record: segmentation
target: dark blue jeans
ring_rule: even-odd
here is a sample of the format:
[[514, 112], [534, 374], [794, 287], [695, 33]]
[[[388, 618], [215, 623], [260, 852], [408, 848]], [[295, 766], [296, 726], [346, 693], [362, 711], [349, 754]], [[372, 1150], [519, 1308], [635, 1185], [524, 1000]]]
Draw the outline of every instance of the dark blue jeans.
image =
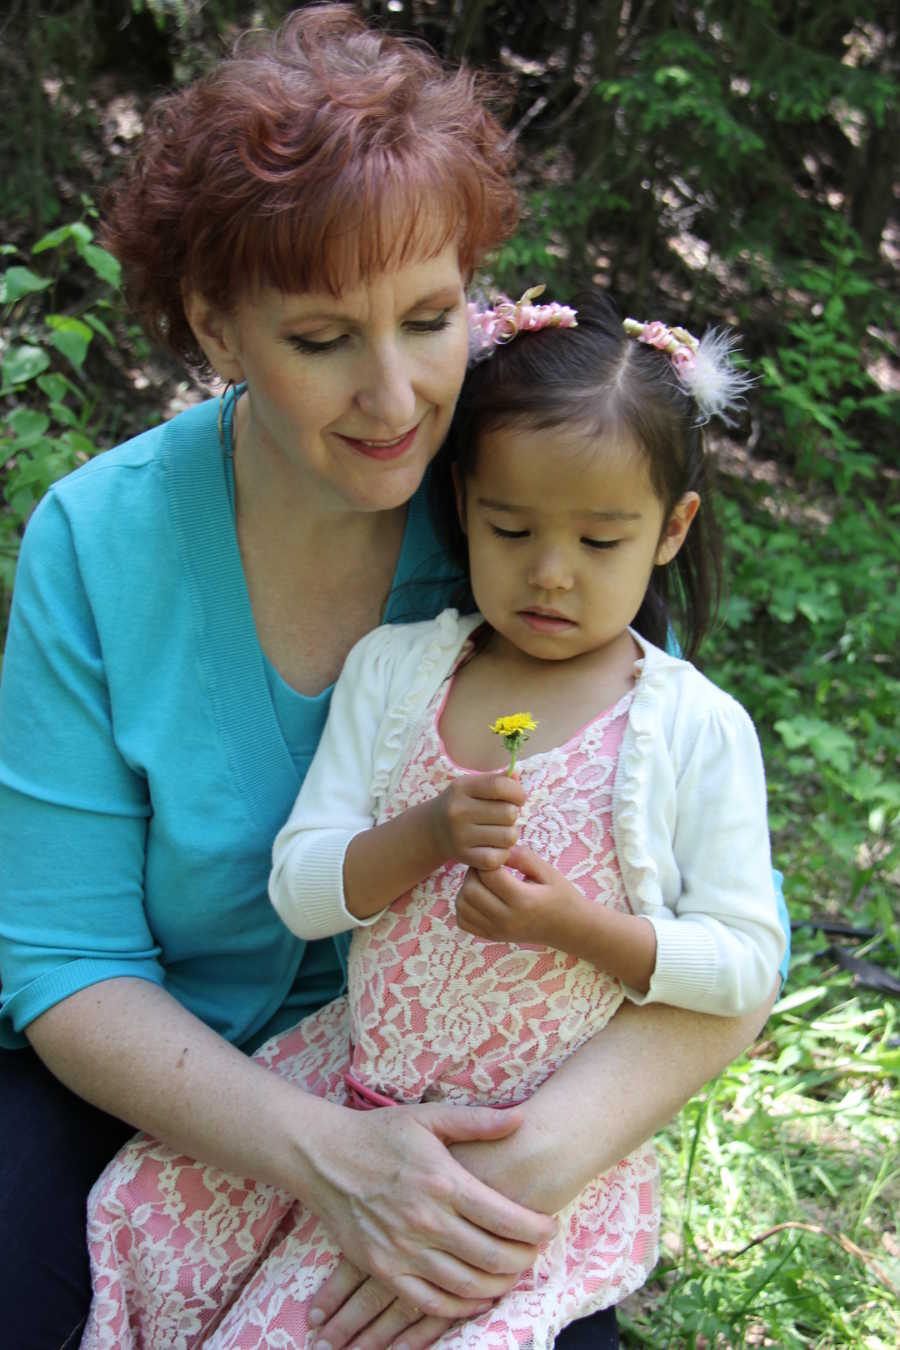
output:
[[[93, 1182], [120, 1146], [134, 1133], [133, 1127], [90, 1106], [58, 1083], [31, 1050], [0, 1051], [0, 1242], [3, 1254], [0, 1264], [0, 1341], [11, 1350], [77, 1350], [90, 1299], [90, 1280], [85, 1238], [85, 1202]], [[556, 1341], [561, 1350], [614, 1350], [619, 1345], [614, 1309], [570, 1325]]]

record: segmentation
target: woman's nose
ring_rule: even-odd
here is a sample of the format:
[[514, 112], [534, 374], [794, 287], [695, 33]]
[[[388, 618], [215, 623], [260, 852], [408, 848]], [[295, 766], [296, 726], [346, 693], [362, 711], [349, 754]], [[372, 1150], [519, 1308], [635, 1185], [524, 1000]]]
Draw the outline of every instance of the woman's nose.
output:
[[357, 402], [362, 411], [378, 425], [374, 430], [383, 429], [388, 432], [403, 433], [414, 425], [417, 399], [414, 383], [413, 364], [400, 348], [392, 345], [372, 354], [367, 364], [363, 380], [357, 394]]
[[573, 582], [572, 570], [564, 550], [556, 549], [544, 549], [534, 558], [529, 569], [528, 580], [531, 586], [542, 591], [563, 590], [571, 589]]

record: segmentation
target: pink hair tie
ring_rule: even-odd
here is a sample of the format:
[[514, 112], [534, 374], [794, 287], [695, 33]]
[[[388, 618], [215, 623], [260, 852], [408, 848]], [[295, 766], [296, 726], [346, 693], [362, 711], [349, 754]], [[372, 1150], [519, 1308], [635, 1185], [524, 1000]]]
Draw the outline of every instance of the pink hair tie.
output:
[[679, 386], [696, 402], [700, 414], [699, 423], [704, 423], [714, 416], [720, 417], [726, 424], [733, 425], [736, 419], [730, 415], [744, 406], [746, 390], [755, 382], [750, 375], [734, 367], [731, 359], [737, 339], [721, 330], [709, 330], [699, 340], [682, 327], [669, 327], [659, 321], [640, 322], [630, 317], [622, 321], [625, 334], [668, 355]]
[[492, 307], [482, 307], [475, 302], [470, 302], [468, 308], [470, 343], [470, 360], [477, 361], [491, 355], [497, 346], [509, 342], [521, 332], [532, 332], [549, 327], [577, 328], [576, 310], [556, 303], [534, 304], [534, 300], [544, 292], [545, 286], [541, 284], [526, 290], [519, 301], [514, 302], [504, 295], [496, 297]]

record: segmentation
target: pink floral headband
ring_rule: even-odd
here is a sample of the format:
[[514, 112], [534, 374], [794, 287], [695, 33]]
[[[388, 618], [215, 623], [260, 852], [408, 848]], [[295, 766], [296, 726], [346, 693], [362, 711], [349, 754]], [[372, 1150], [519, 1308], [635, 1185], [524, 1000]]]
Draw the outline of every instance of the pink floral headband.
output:
[[666, 354], [670, 360], [679, 385], [698, 405], [701, 424], [718, 415], [726, 424], [733, 425], [735, 420], [730, 414], [744, 406], [744, 393], [755, 382], [750, 375], [735, 368], [731, 361], [736, 338], [719, 330], [708, 330], [700, 340], [682, 327], [668, 327], [660, 321], [641, 322], [627, 317], [622, 324], [626, 334]]
[[468, 308], [470, 343], [470, 360], [477, 361], [491, 356], [497, 345], [508, 343], [521, 332], [536, 331], [548, 327], [575, 328], [577, 324], [575, 309], [555, 303], [533, 304], [534, 300], [544, 292], [545, 286], [541, 284], [526, 290], [519, 301], [514, 302], [502, 295], [495, 298], [493, 307], [483, 307], [475, 302], [470, 302]]

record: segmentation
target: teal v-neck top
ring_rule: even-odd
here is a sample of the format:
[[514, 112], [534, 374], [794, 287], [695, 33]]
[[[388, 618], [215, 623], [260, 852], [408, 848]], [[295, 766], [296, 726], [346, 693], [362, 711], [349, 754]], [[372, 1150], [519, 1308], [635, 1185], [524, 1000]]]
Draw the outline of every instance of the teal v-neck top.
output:
[[[305, 945], [282, 925], [266, 897], [272, 839], [289, 813], [321, 733], [332, 691], [308, 699], [289, 687], [267, 661], [256, 636], [234, 525], [227, 458], [219, 441], [217, 400], [207, 402], [97, 458], [51, 488], [29, 523], [21, 553], [0, 690], [0, 1045], [17, 1046], [27, 1023], [70, 994], [105, 979], [128, 975], [157, 982], [224, 1037], [248, 1049], [339, 992], [343, 979], [347, 936]], [[461, 580], [442, 554], [430, 524], [424, 484], [410, 504], [403, 544], [385, 616], [389, 622], [429, 618], [455, 599]]]

